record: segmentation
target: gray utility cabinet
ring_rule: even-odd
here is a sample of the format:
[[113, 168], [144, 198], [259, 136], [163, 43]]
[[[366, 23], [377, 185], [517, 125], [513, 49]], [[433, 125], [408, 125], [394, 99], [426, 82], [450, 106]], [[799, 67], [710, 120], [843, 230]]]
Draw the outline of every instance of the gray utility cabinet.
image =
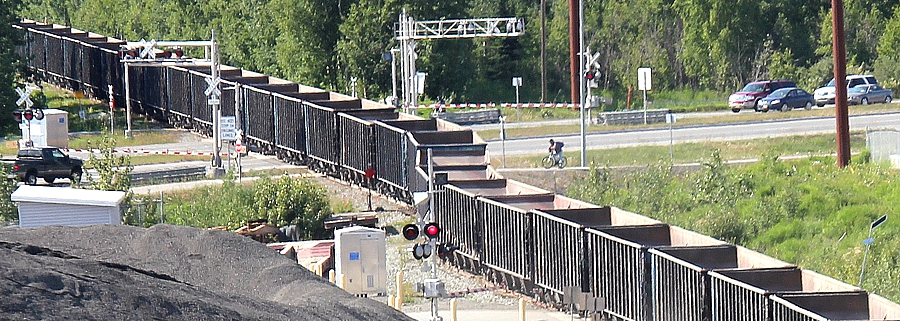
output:
[[381, 295], [386, 294], [387, 275], [386, 268], [386, 238], [383, 230], [359, 226], [354, 226], [335, 230], [335, 273], [338, 278], [343, 277], [345, 290], [351, 294], [362, 295]]

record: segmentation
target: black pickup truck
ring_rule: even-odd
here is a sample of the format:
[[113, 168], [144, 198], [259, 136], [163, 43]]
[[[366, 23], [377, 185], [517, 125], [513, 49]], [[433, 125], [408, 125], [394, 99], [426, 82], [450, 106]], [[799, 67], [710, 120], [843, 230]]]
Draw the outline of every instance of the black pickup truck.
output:
[[52, 183], [58, 178], [70, 178], [73, 183], [77, 183], [81, 180], [83, 172], [83, 162], [80, 158], [71, 157], [64, 153], [59, 148], [51, 147], [38, 147], [34, 148], [25, 148], [19, 150], [15, 159], [4, 159], [3, 162], [12, 165], [12, 171], [11, 178], [16, 178], [24, 182], [29, 185], [33, 185], [37, 184], [37, 179], [42, 178], [48, 183]]

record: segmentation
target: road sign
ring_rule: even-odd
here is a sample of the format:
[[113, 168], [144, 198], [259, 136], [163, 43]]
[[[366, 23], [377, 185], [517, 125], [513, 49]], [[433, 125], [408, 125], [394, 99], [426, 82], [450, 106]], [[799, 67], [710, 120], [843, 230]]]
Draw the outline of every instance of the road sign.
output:
[[140, 43], [140, 44], [142, 48], [140, 53], [140, 57], [144, 59], [155, 59], [155, 53], [154, 48], [156, 44], [156, 40], [151, 40], [153, 41], [148, 42], [141, 38]]
[[227, 141], [234, 141], [237, 139], [236, 120], [236, 116], [222, 116], [220, 122], [220, 126], [221, 132], [220, 130], [222, 140]]
[[244, 147], [242, 144], [241, 140], [237, 140], [235, 144], [235, 150], [238, 154], [242, 154], [244, 151]]
[[638, 90], [652, 90], [651, 79], [651, 68], [638, 68]]
[[589, 47], [588, 49], [585, 53], [587, 58], [586, 61], [585, 65], [585, 69], [591, 69], [591, 67], [598, 70], [602, 67], [601, 66], [598, 61], [600, 57], [600, 52], [595, 52], [592, 56], [589, 52]]
[[872, 222], [871, 227], [871, 229], [873, 229], [877, 227], [886, 221], [887, 217], [887, 215], [884, 215], [878, 219], [877, 220]]
[[32, 89], [26, 87], [24, 90], [20, 88], [16, 88], [15, 90], [20, 96], [16, 103], [18, 106], [22, 106], [23, 104], [27, 107], [25, 108], [30, 108], [33, 106], [33, 102], [31, 101], [30, 96]]
[[210, 98], [207, 101], [209, 106], [210, 105], [215, 105], [220, 104], [220, 99], [216, 98]]
[[522, 81], [522, 77], [513, 77], [512, 80], [512, 86], [513, 86], [517, 87], [522, 86], [523, 82]]
[[219, 83], [221, 82], [221, 78], [218, 77], [214, 79], [208, 77], [204, 79], [208, 83], [208, 88], [204, 91], [205, 95], [211, 98], [220, 96], [221, 92], [218, 87]]

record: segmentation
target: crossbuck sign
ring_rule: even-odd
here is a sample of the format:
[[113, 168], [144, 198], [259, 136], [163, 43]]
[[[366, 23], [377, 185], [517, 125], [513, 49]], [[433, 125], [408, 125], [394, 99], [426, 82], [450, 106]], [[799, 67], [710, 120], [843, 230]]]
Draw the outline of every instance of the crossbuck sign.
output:
[[203, 79], [208, 83], [208, 88], [204, 92], [208, 97], [208, 103], [212, 105], [219, 103], [219, 96], [222, 94], [218, 87], [219, 83], [221, 82], [221, 78], [218, 77], [214, 79], [210, 78]]
[[20, 97], [16, 102], [17, 106], [22, 106], [23, 104], [27, 107], [25, 108], [30, 108], [34, 105], [33, 104], [32, 100], [30, 99], [30, 95], [32, 91], [32, 88], [27, 88], [27, 86], [24, 90], [20, 88], [16, 88], [15, 90], [20, 96]]

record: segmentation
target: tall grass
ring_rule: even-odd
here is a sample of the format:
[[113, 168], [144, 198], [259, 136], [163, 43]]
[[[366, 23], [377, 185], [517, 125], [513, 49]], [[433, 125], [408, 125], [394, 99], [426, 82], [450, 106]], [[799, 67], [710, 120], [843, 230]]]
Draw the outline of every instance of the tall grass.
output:
[[[778, 160], [774, 153], [765, 153], [759, 157], [761, 161], [749, 166], [728, 166], [716, 151], [705, 157], [700, 171], [674, 172], [666, 165], [652, 166], [646, 170], [624, 175], [609, 175], [609, 168], [594, 167], [583, 181], [576, 183], [569, 191], [571, 196], [597, 204], [615, 206], [756, 250], [771, 256], [836, 278], [849, 284], [857, 285], [862, 267], [864, 244], [871, 222], [884, 214], [896, 213], [900, 204], [900, 173], [883, 165], [866, 162], [867, 152], [855, 157], [847, 168], [837, 168], [834, 157], [817, 157], [788, 161]], [[900, 289], [896, 286], [900, 271], [900, 224], [883, 224], [874, 234], [876, 241], [870, 249], [863, 287], [895, 301], [900, 300]]]

